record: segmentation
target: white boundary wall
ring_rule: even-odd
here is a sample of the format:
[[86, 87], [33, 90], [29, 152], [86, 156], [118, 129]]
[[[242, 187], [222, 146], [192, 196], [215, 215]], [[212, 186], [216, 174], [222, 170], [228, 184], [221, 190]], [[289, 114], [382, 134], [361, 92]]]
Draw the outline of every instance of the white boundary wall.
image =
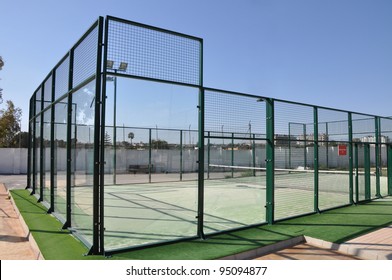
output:
[[27, 151], [29, 151], [25, 148], [0, 148], [0, 174], [27, 174]]

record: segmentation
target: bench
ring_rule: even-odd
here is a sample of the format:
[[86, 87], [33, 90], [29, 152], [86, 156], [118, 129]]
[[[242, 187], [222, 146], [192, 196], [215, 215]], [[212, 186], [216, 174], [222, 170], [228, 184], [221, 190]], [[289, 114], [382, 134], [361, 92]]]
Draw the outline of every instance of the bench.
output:
[[[148, 174], [150, 170], [149, 167], [151, 165], [147, 164], [143, 164], [145, 165], [129, 165], [128, 170], [129, 173], [131, 173], [135, 174], [139, 172], [140, 173], [144, 173]], [[154, 165], [152, 163], [151, 166], [151, 172], [153, 172]]]

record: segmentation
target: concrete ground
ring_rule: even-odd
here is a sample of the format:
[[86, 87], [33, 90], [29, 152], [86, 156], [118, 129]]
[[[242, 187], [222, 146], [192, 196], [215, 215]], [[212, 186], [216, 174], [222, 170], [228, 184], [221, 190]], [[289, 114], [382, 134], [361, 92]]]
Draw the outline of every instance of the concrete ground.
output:
[[29, 239], [29, 233], [23, 228], [19, 213], [15, 211], [14, 205], [12, 203], [7, 190], [4, 184], [0, 183], [0, 260], [35, 260], [40, 258], [39, 252], [34, 251]]

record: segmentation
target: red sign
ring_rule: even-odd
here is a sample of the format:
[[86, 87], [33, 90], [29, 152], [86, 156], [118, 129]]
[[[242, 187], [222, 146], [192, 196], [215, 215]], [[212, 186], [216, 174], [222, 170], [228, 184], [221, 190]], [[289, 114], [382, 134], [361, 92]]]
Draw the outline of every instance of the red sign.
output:
[[347, 154], [347, 145], [338, 145], [338, 155], [341, 156], [346, 156]]

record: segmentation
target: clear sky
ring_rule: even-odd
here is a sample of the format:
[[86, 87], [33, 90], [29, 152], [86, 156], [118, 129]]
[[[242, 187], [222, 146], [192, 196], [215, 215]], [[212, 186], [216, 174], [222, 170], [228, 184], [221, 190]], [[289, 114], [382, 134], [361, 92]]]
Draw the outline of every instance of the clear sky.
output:
[[325, 106], [382, 115], [392, 115], [391, 103], [392, 83], [392, 1], [388, 0], [199, 0], [122, 0], [72, 0], [64, 1], [42, 0], [37, 1], [21, 0], [0, 0], [0, 54], [6, 62], [0, 74], [4, 99], [12, 99], [23, 111], [23, 130], [27, 130], [28, 101], [34, 91], [59, 60], [99, 16], [112, 15], [204, 38], [204, 86], [238, 91]]

